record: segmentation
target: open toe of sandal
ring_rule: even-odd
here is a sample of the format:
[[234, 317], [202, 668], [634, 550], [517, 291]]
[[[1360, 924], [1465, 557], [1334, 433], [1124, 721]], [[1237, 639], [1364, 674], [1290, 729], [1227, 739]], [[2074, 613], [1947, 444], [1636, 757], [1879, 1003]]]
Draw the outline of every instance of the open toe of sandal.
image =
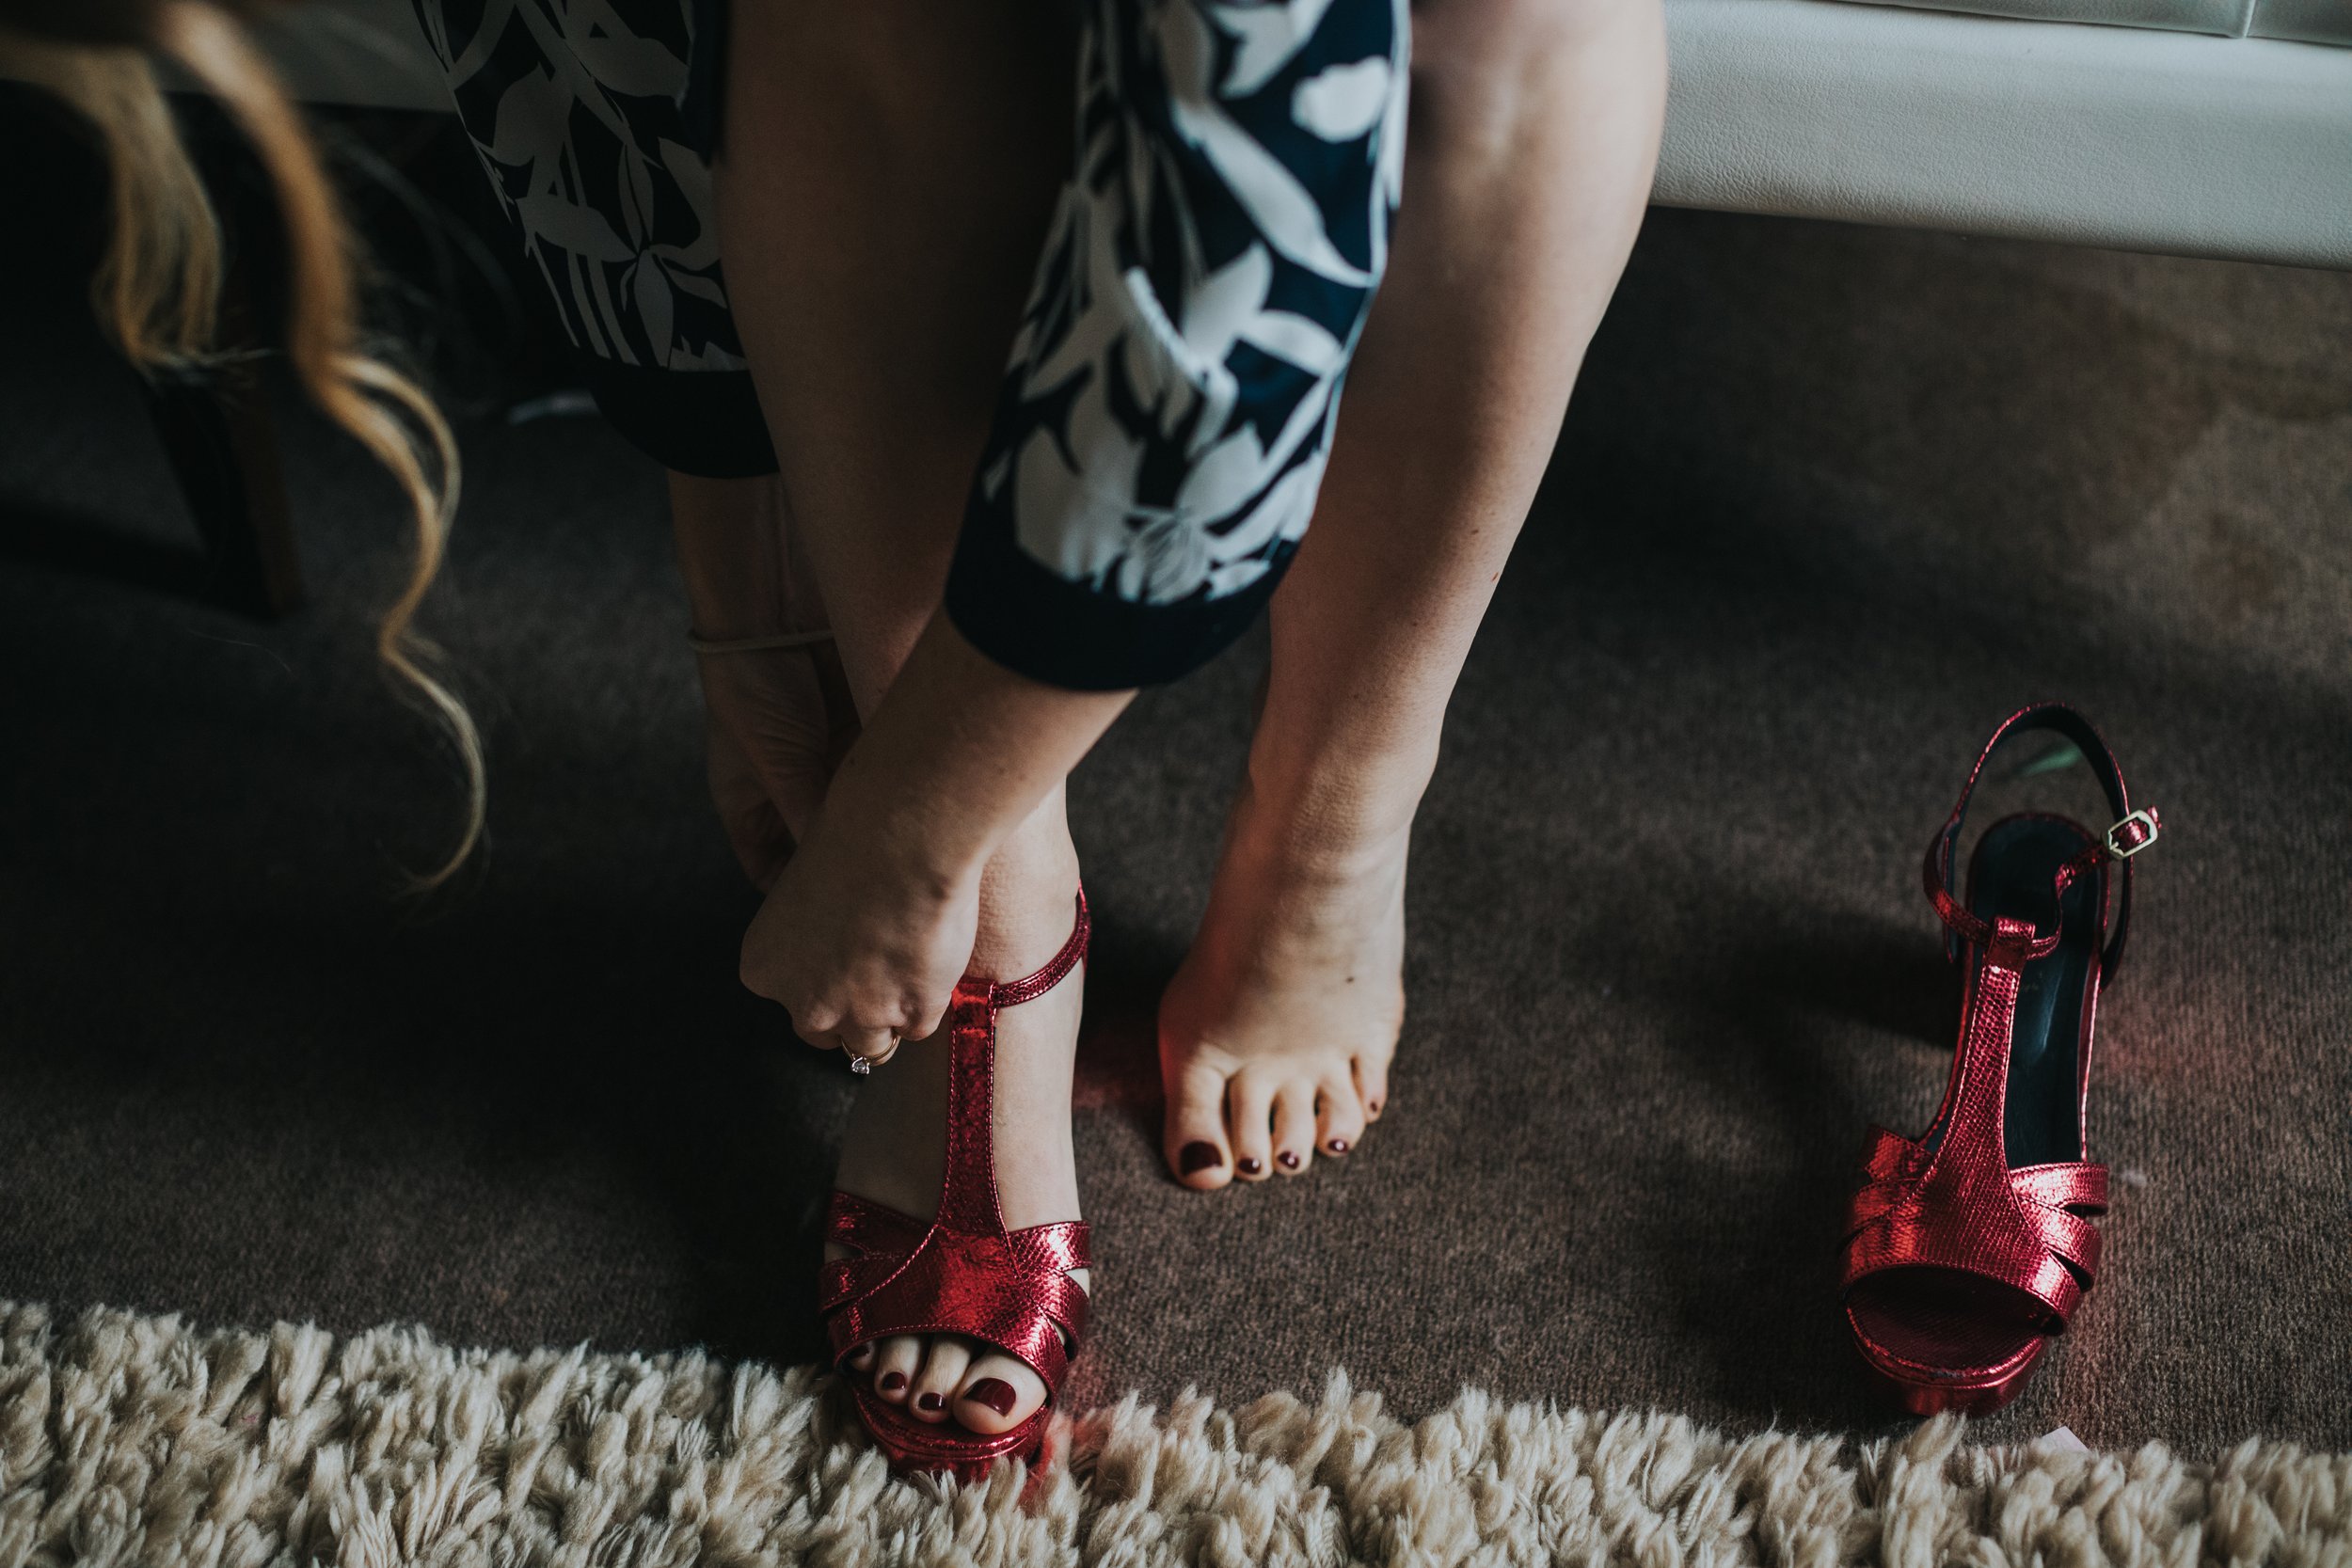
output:
[[1924, 1415], [1947, 1409], [1967, 1414], [1995, 1408], [2039, 1359], [2049, 1334], [2048, 1310], [2030, 1298], [1993, 1280], [1956, 1270], [1916, 1268], [1882, 1273], [1857, 1283], [1845, 1303], [1848, 1326], [1857, 1349], [1880, 1387], [1906, 1408]]
[[954, 992], [946, 1021], [949, 1064], [946, 1169], [937, 1214], [928, 1222], [837, 1190], [829, 1204], [825, 1239], [846, 1254], [824, 1266], [820, 1297], [837, 1368], [861, 1346], [896, 1335], [956, 1334], [993, 1346], [1034, 1369], [1049, 1392], [1046, 1402], [1026, 1420], [1004, 1433], [979, 1433], [955, 1421], [924, 1422], [876, 1395], [862, 1377], [848, 1378], [861, 1419], [896, 1467], [975, 1477], [1000, 1460], [1032, 1456], [1041, 1445], [1059, 1386], [1086, 1329], [1089, 1297], [1071, 1274], [1091, 1267], [1089, 1228], [1082, 1221], [1058, 1222], [1011, 1230], [1005, 1227], [993, 1172], [993, 1103], [997, 1012], [1041, 996], [1074, 970], [1086, 953], [1090, 920], [1081, 893], [1073, 932], [1056, 958], [1037, 973], [1009, 984], [967, 977]]

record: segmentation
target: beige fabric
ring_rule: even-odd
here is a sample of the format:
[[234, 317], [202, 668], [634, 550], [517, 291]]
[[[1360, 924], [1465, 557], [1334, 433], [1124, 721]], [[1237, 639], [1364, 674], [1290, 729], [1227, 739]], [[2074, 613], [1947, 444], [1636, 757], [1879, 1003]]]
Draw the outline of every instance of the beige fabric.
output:
[[1971, 1449], [1949, 1419], [1859, 1447], [1830, 1436], [1722, 1434], [1676, 1417], [1507, 1404], [1472, 1391], [1408, 1428], [1335, 1371], [1316, 1398], [1277, 1394], [1232, 1410], [1188, 1395], [1162, 1413], [1128, 1401], [1062, 1426], [1059, 1457], [1035, 1481], [1009, 1465], [976, 1486], [892, 1479], [816, 1369], [723, 1364], [694, 1354], [652, 1356], [453, 1350], [417, 1329], [384, 1328], [341, 1341], [311, 1326], [246, 1334], [101, 1309], [61, 1325], [39, 1307], [0, 1305], [0, 1561], [252, 1566], [288, 1559], [362, 1568], [534, 1562], [666, 1568], [698, 1562], [868, 1564], [1453, 1563], [1788, 1563], [2271, 1562], [2317, 1568], [2352, 1561], [2352, 1459], [2251, 1442], [2204, 1464], [2150, 1446], [2132, 1455], [2096, 1455], [2044, 1442], [2026, 1449]]

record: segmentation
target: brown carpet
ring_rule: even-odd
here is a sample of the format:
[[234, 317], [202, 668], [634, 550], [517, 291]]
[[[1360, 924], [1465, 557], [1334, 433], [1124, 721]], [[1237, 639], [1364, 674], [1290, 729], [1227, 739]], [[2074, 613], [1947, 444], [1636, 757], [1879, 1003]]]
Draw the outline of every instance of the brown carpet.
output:
[[[1865, 1123], [1916, 1127], [1940, 1091], [1953, 1001], [1915, 867], [1984, 730], [2022, 699], [2067, 693], [2100, 720], [2169, 833], [2148, 859], [2134, 950], [2106, 1005], [2092, 1108], [2093, 1151], [2122, 1173], [2104, 1277], [2072, 1337], [1988, 1439], [2069, 1425], [2098, 1447], [2158, 1438], [2200, 1453], [2254, 1433], [2352, 1449], [2352, 277], [1660, 212], [1596, 351], [1551, 478], [1463, 686], [1415, 847], [1409, 1017], [1390, 1118], [1342, 1168], [1203, 1199], [1160, 1177], [1149, 1007], [1201, 907], [1221, 804], [1242, 759], [1255, 646], [1139, 705], [1081, 772], [1074, 808], [1104, 932], [1079, 1094], [1083, 1183], [1105, 1259], [1079, 1401], [1316, 1389], [1335, 1365], [1412, 1418], [1464, 1386], [1600, 1408], [1652, 1404], [1726, 1426], [1876, 1429], [1831, 1307], [1836, 1219]], [[715, 1348], [787, 1361], [813, 1357], [814, 1224], [850, 1080], [733, 986], [735, 939], [751, 907], [702, 799], [694, 696], [654, 472], [593, 421], [469, 422], [462, 537], [431, 616], [489, 736], [493, 845], [466, 886], [420, 909], [393, 895], [398, 868], [434, 855], [459, 804], [447, 761], [372, 670], [365, 637], [400, 559], [392, 496], [352, 451], [298, 423], [288, 441], [315, 607], [266, 628], [213, 610], [126, 376], [97, 360], [66, 299], [21, 313], [0, 394], [0, 1296], [180, 1312], [206, 1323], [420, 1322], [453, 1343]]]

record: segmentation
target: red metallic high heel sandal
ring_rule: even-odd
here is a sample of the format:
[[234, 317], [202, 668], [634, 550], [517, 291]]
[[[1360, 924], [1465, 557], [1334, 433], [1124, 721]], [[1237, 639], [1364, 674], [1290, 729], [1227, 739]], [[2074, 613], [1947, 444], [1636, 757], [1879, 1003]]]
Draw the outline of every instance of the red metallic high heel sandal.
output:
[[1090, 922], [1081, 891], [1073, 931], [1058, 954], [1038, 973], [1007, 984], [967, 976], [954, 991], [946, 1021], [949, 1056], [945, 1172], [937, 1215], [928, 1223], [836, 1189], [831, 1197], [824, 1238], [850, 1253], [822, 1269], [820, 1297], [837, 1369], [857, 1347], [892, 1336], [954, 1334], [979, 1339], [1018, 1358], [1036, 1371], [1049, 1391], [1045, 1403], [1021, 1426], [996, 1436], [975, 1433], [951, 1420], [926, 1424], [876, 1396], [862, 1376], [848, 1379], [867, 1431], [898, 1467], [977, 1476], [1001, 1458], [1034, 1455], [1044, 1434], [1054, 1399], [1086, 1326], [1089, 1298], [1069, 1273], [1090, 1266], [1088, 1225], [1079, 1221], [1006, 1230], [993, 1170], [993, 1098], [997, 1011], [1041, 997], [1072, 973], [1086, 956]]
[[[1926, 1133], [1915, 1140], [1874, 1127], [1866, 1149], [1864, 1182], [1851, 1202], [1843, 1267], [1844, 1311], [1856, 1345], [1875, 1379], [1914, 1414], [1990, 1412], [2011, 1399], [2052, 1335], [2061, 1332], [2096, 1275], [2101, 1237], [2090, 1220], [2106, 1209], [2107, 1168], [2085, 1161], [2086, 1092], [2098, 994], [2119, 965], [2130, 915], [2132, 859], [2158, 838], [2158, 815], [2132, 807], [2121, 772], [2096, 730], [2074, 708], [2053, 702], [2012, 713], [1986, 743], [1953, 812], [1928, 849], [1925, 890], [1949, 931], [1947, 954], [1966, 966], [1960, 1035], [1944, 1100]], [[1971, 795], [1994, 747], [2013, 731], [2051, 730], [2073, 742], [2092, 768], [2117, 819], [2102, 835], [2052, 814], [2014, 815], [1986, 829], [1971, 862], [1964, 907], [1947, 892], [1950, 866]], [[2122, 867], [2110, 936], [2107, 922], [2108, 865]]]

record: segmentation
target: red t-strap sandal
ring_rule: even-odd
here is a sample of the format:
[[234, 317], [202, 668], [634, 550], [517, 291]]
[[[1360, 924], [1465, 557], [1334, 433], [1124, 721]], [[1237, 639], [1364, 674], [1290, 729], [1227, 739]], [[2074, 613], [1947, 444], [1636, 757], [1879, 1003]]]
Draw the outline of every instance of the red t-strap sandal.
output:
[[[1965, 966], [1961, 1028], [1945, 1097], [1929, 1130], [1916, 1140], [1872, 1128], [1844, 1243], [1843, 1307], [1857, 1348], [1877, 1381], [1914, 1414], [1990, 1412], [2011, 1399], [2051, 1336], [2061, 1331], [2096, 1277], [2108, 1171], [2085, 1160], [2085, 1102], [2098, 994], [2119, 966], [2129, 919], [2133, 858], [2158, 838], [2158, 815], [2132, 807], [2121, 772], [2096, 730], [2073, 707], [2052, 702], [2020, 709], [1986, 743], [1951, 815], [1928, 849], [1925, 890], [1949, 931], [1947, 954]], [[1965, 906], [1948, 893], [1950, 867], [1971, 795], [1994, 747], [2013, 731], [2052, 730], [2074, 743], [2094, 771], [2117, 819], [2103, 834], [2051, 814], [2014, 815], [1987, 828], [1971, 860]], [[2108, 934], [2109, 864], [2122, 867]]]
[[993, 1098], [997, 1011], [1041, 997], [1080, 965], [1088, 946], [1090, 918], [1081, 891], [1073, 932], [1057, 956], [1038, 973], [1007, 984], [968, 976], [958, 985], [946, 1018], [949, 1056], [945, 1172], [937, 1215], [928, 1223], [836, 1189], [831, 1197], [824, 1238], [850, 1254], [823, 1265], [819, 1297], [837, 1367], [858, 1347], [890, 1336], [953, 1334], [982, 1340], [1035, 1369], [1049, 1393], [1045, 1403], [1023, 1424], [1000, 1435], [978, 1434], [953, 1421], [925, 1423], [876, 1396], [863, 1376], [849, 1377], [861, 1418], [896, 1466], [975, 1477], [1002, 1458], [1033, 1455], [1043, 1438], [1054, 1399], [1087, 1324], [1089, 1299], [1069, 1272], [1090, 1266], [1088, 1225], [1073, 1221], [1006, 1230], [993, 1170]]

